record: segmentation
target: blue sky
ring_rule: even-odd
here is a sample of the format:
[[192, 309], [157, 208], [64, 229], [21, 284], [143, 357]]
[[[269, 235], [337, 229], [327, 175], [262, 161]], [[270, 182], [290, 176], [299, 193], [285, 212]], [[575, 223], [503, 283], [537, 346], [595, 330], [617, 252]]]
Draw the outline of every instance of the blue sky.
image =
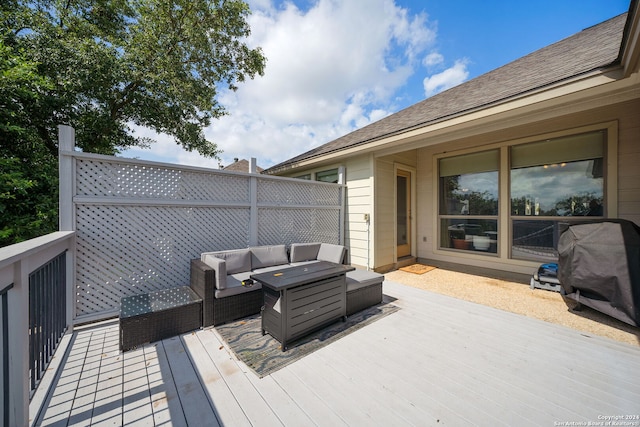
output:
[[221, 92], [218, 99], [230, 114], [216, 121], [204, 131], [207, 138], [217, 143], [222, 152], [219, 160], [204, 158], [196, 153], [183, 151], [168, 135], [158, 135], [147, 129], [136, 128], [136, 133], [157, 139], [150, 149], [134, 149], [123, 152], [123, 156], [165, 162], [217, 168], [232, 163], [234, 158], [245, 159], [256, 157], [259, 166], [266, 168], [330, 141], [442, 91], [506, 64], [525, 55], [627, 11], [630, 0], [460, 0], [299, 0], [295, 1], [247, 0], [253, 13], [249, 19], [252, 31], [248, 44], [262, 47], [267, 60], [265, 76], [243, 83], [236, 93]]

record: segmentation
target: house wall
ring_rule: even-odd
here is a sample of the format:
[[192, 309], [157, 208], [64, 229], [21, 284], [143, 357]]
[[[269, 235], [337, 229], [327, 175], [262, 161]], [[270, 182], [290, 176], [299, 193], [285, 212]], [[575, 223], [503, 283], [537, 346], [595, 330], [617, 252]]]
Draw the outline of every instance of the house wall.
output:
[[[396, 216], [395, 191], [395, 180], [396, 167], [406, 167], [414, 169], [418, 166], [416, 149], [403, 152], [377, 158], [375, 164], [375, 233], [375, 269], [382, 271], [392, 268], [396, 261], [396, 227], [395, 220]], [[417, 207], [416, 200], [413, 204]]]
[[[308, 169], [297, 169], [291, 173], [283, 174], [283, 176], [294, 177], [308, 174], [313, 178], [316, 173], [332, 169], [343, 167], [345, 171], [345, 183], [347, 184], [345, 206], [345, 225], [344, 242], [348, 250], [349, 263], [357, 267], [366, 268], [374, 268], [374, 234], [373, 225], [376, 220], [376, 213], [374, 207], [374, 170], [375, 166], [373, 154], [363, 154], [358, 156], [351, 157], [343, 162], [327, 163]], [[369, 216], [369, 221], [365, 219], [365, 214]]]
[[[349, 258], [352, 265], [366, 268], [373, 266], [373, 231], [371, 227], [375, 222], [373, 187], [374, 165], [372, 155], [364, 155], [349, 159], [345, 166], [346, 171], [347, 191], [345, 229], [345, 244], [349, 249]], [[369, 221], [364, 217], [369, 214]]]
[[[542, 140], [548, 135], [569, 133], [600, 126], [613, 128], [612, 134], [617, 140], [615, 161], [609, 163], [608, 179], [615, 189], [614, 194], [608, 194], [610, 217], [624, 218], [640, 224], [640, 137], [640, 123], [637, 112], [640, 108], [640, 99], [566, 115], [453, 140], [430, 146], [428, 138], [424, 140], [424, 147], [415, 149], [416, 143], [412, 141], [412, 149], [403, 151], [400, 145], [394, 154], [365, 154], [344, 158], [341, 162], [327, 163], [308, 170], [296, 170], [292, 176], [344, 166], [346, 171], [347, 196], [345, 214], [345, 245], [349, 248], [350, 264], [386, 272], [396, 265], [395, 185], [395, 172], [397, 167], [415, 168], [414, 223], [412, 238], [414, 245], [413, 255], [423, 260], [438, 260], [529, 274], [539, 263], [508, 258], [508, 233], [502, 233], [499, 256], [490, 256], [439, 250], [438, 245], [437, 210], [437, 173], [434, 169], [437, 155], [467, 150], [480, 150], [490, 147], [506, 147], [515, 142]], [[508, 211], [502, 213], [500, 220], [501, 229], [509, 229]], [[370, 224], [365, 221], [364, 214], [370, 214]], [[500, 185], [509, 185], [504, 178]]]
[[[530, 273], [533, 267], [540, 263], [508, 259], [508, 251], [504, 243], [508, 242], [506, 233], [502, 233], [502, 250], [498, 257], [487, 256], [439, 250], [437, 239], [437, 177], [435, 155], [469, 149], [480, 149], [485, 146], [507, 146], [512, 142], [541, 137], [556, 132], [564, 132], [600, 124], [607, 124], [613, 128], [612, 135], [617, 137], [617, 141], [609, 141], [618, 152], [613, 162], [609, 159], [608, 181], [615, 183], [613, 195], [608, 193], [610, 217], [618, 217], [640, 223], [640, 121], [637, 113], [640, 109], [640, 99], [580, 113], [557, 117], [553, 119], [452, 141], [439, 145], [417, 149], [417, 207], [416, 254], [419, 258], [461, 263], [522, 273]], [[393, 253], [383, 245], [376, 255], [386, 261]], [[501, 225], [508, 225], [508, 220], [501, 218]], [[390, 212], [385, 211], [386, 215], [392, 216]], [[505, 181], [500, 185], [509, 185]]]

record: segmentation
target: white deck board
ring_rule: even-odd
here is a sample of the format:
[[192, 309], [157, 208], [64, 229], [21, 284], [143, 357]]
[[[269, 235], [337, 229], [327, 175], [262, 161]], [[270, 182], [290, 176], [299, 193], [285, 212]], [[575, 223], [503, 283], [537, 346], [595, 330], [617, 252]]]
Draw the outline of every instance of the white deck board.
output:
[[123, 409], [123, 389], [124, 385], [123, 376], [123, 356], [118, 350], [118, 331], [115, 329], [110, 329], [105, 333], [98, 375], [97, 382], [92, 420], [92, 425], [97, 426], [104, 426], [113, 425], [112, 421], [122, 419]]
[[[601, 358], [598, 363], [590, 359], [582, 360], [581, 346], [572, 346], [572, 341], [564, 341], [562, 346], [549, 345], [545, 335], [530, 338], [526, 324], [537, 323], [536, 327], [543, 329], [553, 325], [494, 310], [497, 314], [505, 315], [501, 328], [477, 317], [473, 328], [461, 328], [457, 325], [448, 326], [440, 321], [446, 319], [440, 309], [432, 307], [431, 327], [419, 333], [424, 340], [435, 343], [447, 358], [440, 358], [438, 352], [431, 353], [432, 363], [442, 365], [437, 372], [456, 372], [462, 368], [460, 363], [475, 372], [490, 375], [484, 380], [489, 384], [496, 385], [500, 383], [506, 386], [508, 392], [527, 391], [544, 397], [552, 407], [557, 402], [565, 401], [568, 396], [577, 396], [570, 406], [562, 408], [563, 412], [579, 419], [586, 418], [597, 408], [605, 413], [614, 409], [607, 403], [615, 398], [617, 408], [624, 399], [635, 408], [637, 400], [626, 400], [624, 396], [638, 389], [637, 380], [634, 386], [629, 383], [629, 372], [622, 374], [625, 378], [621, 381], [615, 381], [620, 375], [620, 370], [634, 369], [635, 362], [624, 357], [620, 359], [616, 352], [601, 348]], [[593, 387], [590, 369], [606, 373], [610, 377], [609, 388], [615, 389], [615, 396], [607, 395], [605, 390]], [[395, 318], [397, 334], [391, 338], [404, 342], [414, 343], [417, 339], [410, 329], [402, 329], [402, 315]], [[578, 332], [571, 331], [574, 338], [584, 338]], [[477, 306], [476, 308], [492, 316], [485, 307]], [[575, 379], [573, 372], [582, 377], [582, 381]]]
[[599, 416], [640, 414], [640, 348], [533, 319], [385, 281], [384, 290], [401, 309], [261, 379], [230, 352], [215, 329], [207, 329], [166, 340], [124, 353], [113, 351], [113, 336], [118, 334], [117, 323], [75, 332], [71, 350], [40, 419], [40, 425], [100, 425], [101, 421], [109, 424], [173, 426], [283, 426], [491, 425], [548, 426], [558, 422], [597, 422]]
[[104, 347], [104, 339], [108, 329], [103, 329], [94, 331], [90, 333], [88, 347], [86, 347], [81, 374], [77, 386], [76, 393], [69, 416], [68, 426], [76, 426], [87, 425], [87, 421], [90, 423], [93, 416], [94, 405], [103, 347]]
[[153, 424], [153, 412], [151, 404], [151, 397], [147, 372], [144, 348], [138, 348], [122, 354], [123, 362], [123, 400], [122, 404], [123, 420], [123, 425], [139, 426]]
[[299, 425], [313, 425], [313, 418], [308, 415], [298, 404], [290, 393], [291, 390], [284, 388], [271, 376], [267, 376], [261, 379], [250, 373], [246, 376], [262, 397], [270, 406], [282, 424], [286, 426]]
[[178, 393], [187, 425], [194, 426], [216, 425], [211, 423], [216, 421], [216, 416], [195, 370], [179, 336], [162, 341], [171, 372], [170, 378], [175, 382]]
[[[400, 377], [404, 382], [398, 385], [398, 393], [402, 393], [408, 386], [413, 389], [409, 396], [421, 397], [420, 405], [428, 405], [434, 397], [430, 389], [441, 387], [452, 400], [438, 399], [444, 395], [438, 395], [433, 411], [439, 419], [451, 417], [452, 408], [457, 408], [458, 416], [469, 421], [478, 419], [481, 414], [476, 412], [479, 403], [484, 408], [491, 408], [491, 414], [504, 413], [506, 403], [510, 407], [504, 422], [514, 425], [526, 425], [527, 421], [520, 418], [528, 416], [534, 420], [555, 410], [554, 405], [541, 397], [548, 393], [537, 394], [530, 390], [530, 385], [524, 385], [516, 373], [513, 377], [502, 370], [495, 372], [484, 366], [493, 363], [500, 356], [488, 357], [472, 353], [457, 342], [449, 343], [446, 334], [437, 334], [430, 335], [423, 332], [419, 341], [412, 333], [405, 337], [402, 331], [398, 330], [393, 337], [385, 337], [381, 340], [377, 340], [374, 333], [358, 335], [360, 342], [349, 347], [356, 355], [361, 351], [357, 348], [376, 348], [377, 359], [385, 362], [397, 355], [397, 346], [406, 343], [401, 356], [404, 368], [398, 367], [386, 375], [391, 378], [387, 381], [391, 385], [393, 377]], [[399, 317], [389, 321], [394, 323], [388, 329], [398, 329], [405, 322]], [[453, 402], [461, 399], [471, 403], [463, 408]], [[379, 364], [376, 375], [385, 375], [384, 366]]]
[[[204, 364], [195, 362], [199, 366], [207, 366], [207, 362], [209, 363], [213, 362], [218, 368], [221, 378], [235, 400], [235, 404], [242, 410], [245, 416], [244, 422], [248, 425], [256, 425], [254, 424], [282, 426], [282, 423], [274, 412], [269, 406], [268, 403], [256, 389], [248, 378], [245, 371], [242, 371], [235, 359], [231, 357], [229, 353], [215, 334], [213, 330], [210, 329], [198, 334], [198, 338], [193, 337], [194, 341], [199, 338], [199, 342], [205, 350], [209, 359], [204, 359]], [[243, 407], [239, 403], [243, 400], [251, 401], [255, 404]], [[239, 420], [230, 424], [224, 423], [222, 424], [238, 426], [243, 425]], [[217, 402], [217, 394], [210, 394], [212, 401]], [[217, 413], [223, 413], [221, 410]]]
[[316, 395], [310, 387], [312, 384], [305, 383], [289, 369], [285, 368], [270, 375], [270, 376], [292, 400], [317, 426], [346, 426], [348, 425], [330, 405]]
[[145, 358], [146, 372], [153, 415], [153, 419], [156, 426], [179, 427], [188, 426], [178, 393], [177, 387], [172, 375], [170, 366], [162, 343], [148, 345], [143, 347]]
[[[190, 339], [191, 336], [184, 337], [191, 342], [189, 346], [190, 352], [190, 356], [197, 367], [204, 367], [198, 370], [198, 374], [203, 383], [209, 399], [214, 409], [218, 415], [221, 425], [232, 425], [243, 426], [250, 425], [242, 408], [237, 400], [220, 372], [221, 369], [226, 369], [235, 372], [240, 371], [236, 363], [235, 366], [224, 365], [218, 357], [217, 364], [206, 351], [203, 344], [197, 339]], [[207, 337], [213, 334], [207, 330], [200, 333], [206, 343]], [[213, 344], [217, 349], [220, 344]], [[209, 369], [205, 368], [210, 365]]]

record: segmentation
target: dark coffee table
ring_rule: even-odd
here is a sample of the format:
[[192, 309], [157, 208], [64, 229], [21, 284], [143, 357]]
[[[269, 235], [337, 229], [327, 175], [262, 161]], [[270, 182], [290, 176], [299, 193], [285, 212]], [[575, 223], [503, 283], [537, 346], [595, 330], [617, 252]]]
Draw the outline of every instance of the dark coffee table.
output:
[[250, 275], [252, 279], [262, 284], [264, 304], [262, 308], [262, 334], [268, 333], [281, 343], [283, 352], [287, 350], [287, 344], [339, 319], [346, 320], [346, 272], [356, 269], [350, 266], [322, 261], [303, 265], [285, 268], [268, 272]]
[[202, 300], [188, 285], [169, 289], [125, 297], [121, 298], [120, 320], [120, 349], [124, 351], [134, 348], [140, 345], [167, 338], [197, 329], [202, 326]]

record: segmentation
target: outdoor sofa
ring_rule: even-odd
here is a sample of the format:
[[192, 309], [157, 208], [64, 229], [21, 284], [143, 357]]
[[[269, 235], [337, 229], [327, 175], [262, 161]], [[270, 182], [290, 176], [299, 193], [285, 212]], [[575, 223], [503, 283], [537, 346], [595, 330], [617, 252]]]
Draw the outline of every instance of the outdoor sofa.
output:
[[[203, 299], [203, 327], [219, 325], [227, 322], [259, 313], [263, 303], [261, 284], [250, 280], [250, 275], [320, 261], [327, 261], [343, 264], [346, 259], [346, 250], [344, 246], [324, 243], [293, 243], [288, 253], [285, 245], [260, 246], [241, 249], [201, 253], [201, 258], [191, 260], [190, 271], [190, 287]], [[382, 301], [382, 283], [385, 276], [371, 271], [357, 269], [346, 274], [347, 289], [347, 316]]]

